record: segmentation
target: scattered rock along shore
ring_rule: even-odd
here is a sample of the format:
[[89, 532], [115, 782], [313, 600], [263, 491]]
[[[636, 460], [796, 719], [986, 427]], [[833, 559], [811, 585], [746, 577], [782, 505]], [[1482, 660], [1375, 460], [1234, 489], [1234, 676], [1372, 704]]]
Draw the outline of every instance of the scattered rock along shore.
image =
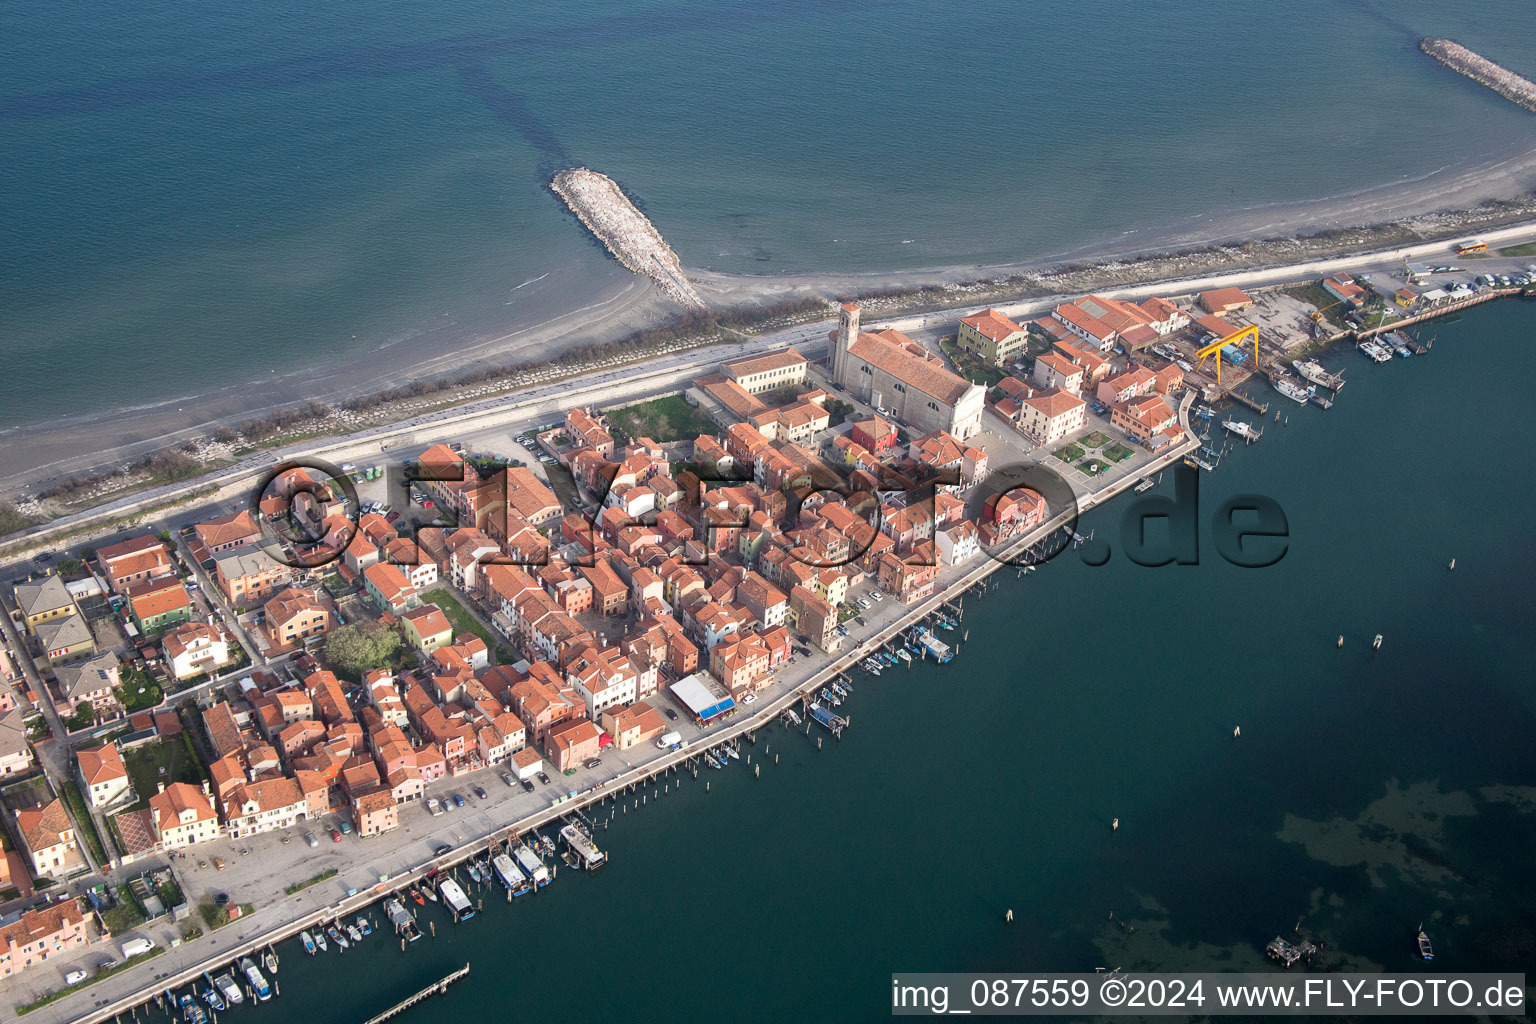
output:
[[1536, 113], [1536, 84], [1469, 49], [1448, 39], [1438, 38], [1425, 38], [1420, 41], [1419, 49], [1453, 70], [1490, 89], [1531, 112]]
[[706, 305], [687, 277], [677, 256], [648, 218], [635, 207], [616, 182], [607, 176], [584, 167], [561, 170], [554, 175], [550, 186], [578, 218], [623, 266], [635, 273], [652, 278], [671, 299], [688, 309], [703, 309]]

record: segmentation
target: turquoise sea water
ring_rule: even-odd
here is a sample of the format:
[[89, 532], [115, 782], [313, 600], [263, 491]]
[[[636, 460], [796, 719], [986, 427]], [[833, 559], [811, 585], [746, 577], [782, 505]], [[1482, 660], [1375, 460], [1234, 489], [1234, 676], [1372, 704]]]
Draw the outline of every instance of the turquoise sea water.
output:
[[963, 4], [716, 0], [598, 0], [582, 5], [347, 3], [218, 5], [19, 1], [0, 8], [0, 147], [0, 359], [0, 431], [81, 413], [223, 395], [234, 399], [282, 375], [296, 388], [383, 344], [394, 358], [418, 345], [423, 359], [608, 294], [626, 281], [542, 186], [552, 168], [580, 162], [611, 173], [638, 197], [688, 265], [736, 272], [871, 271], [1017, 260], [1121, 242], [1211, 213], [1341, 195], [1496, 156], [1530, 139], [1529, 115], [1441, 69], [1413, 49], [1414, 34], [1449, 34], [1524, 73], [1536, 75], [1536, 7], [1505, 4], [1474, 9], [1423, 0], [1386, 4], [1321, 0], [1284, 4], [1106, 0], [1047, 6], [992, 0]]
[[[1536, 556], [1527, 524], [1536, 486], [1514, 461], [1529, 399], [1517, 374], [1478, 380], [1458, 371], [1468, 360], [1516, 361], [1527, 344], [1531, 307], [1510, 301], [1437, 327], [1433, 354], [1374, 367], [1351, 348], [1323, 359], [1350, 379], [1333, 411], [1299, 407], [1201, 481], [1202, 564], [1149, 570], [1129, 563], [1116, 539], [1124, 498], [1094, 512], [1083, 525], [1116, 548], [1106, 567], [1090, 569], [1070, 553], [1023, 580], [1003, 572], [991, 594], [965, 599], [966, 642], [954, 663], [858, 678], [841, 742], [771, 726], [747, 750], [764, 771], [707, 772], [623, 815], [597, 837], [612, 861], [595, 876], [563, 870], [551, 887], [508, 908], [491, 886], [482, 915], [459, 927], [428, 906], [438, 934], [402, 952], [376, 939], [338, 961], [284, 949], [281, 1003], [229, 1016], [251, 1022], [298, 1005], [319, 1024], [361, 1020], [469, 960], [470, 978], [412, 1013], [411, 1020], [881, 1020], [893, 971], [1265, 970], [1263, 943], [1295, 928], [1330, 947], [1313, 970], [1423, 971], [1412, 940], [1421, 921], [1434, 938], [1437, 971], [1528, 970], [1536, 943], [1536, 892], [1527, 855], [1536, 837], [1536, 764], [1529, 756], [1536, 706], [1528, 669], [1529, 584]], [[1287, 514], [1291, 548], [1275, 567], [1244, 571], [1220, 561], [1208, 540], [1209, 515], [1229, 495], [1268, 494]]]

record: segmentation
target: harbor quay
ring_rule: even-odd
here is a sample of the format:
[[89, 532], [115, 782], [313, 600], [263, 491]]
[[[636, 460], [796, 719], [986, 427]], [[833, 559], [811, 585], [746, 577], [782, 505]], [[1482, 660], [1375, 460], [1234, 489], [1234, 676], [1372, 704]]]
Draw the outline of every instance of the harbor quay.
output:
[[[494, 814], [458, 812], [447, 838], [462, 836], [445, 855], [422, 859], [419, 844], [429, 837], [400, 832], [367, 842], [385, 844], [359, 864], [356, 852], [338, 876], [273, 902], [199, 940], [189, 942], [30, 1013], [29, 1020], [94, 1024], [127, 1014], [157, 994], [223, 970], [243, 956], [258, 953], [306, 930], [358, 914], [394, 893], [406, 891], [436, 873], [448, 873], [499, 844], [574, 817], [605, 801], [621, 802], [647, 783], [697, 781], [699, 757], [726, 744], [756, 743], [756, 734], [789, 710], [813, 700], [815, 694], [915, 625], [947, 606], [963, 616], [958, 599], [998, 570], [1013, 568], [1009, 561], [1075, 523], [1073, 519], [1176, 464], [1200, 443], [1188, 429], [1183, 439], [1130, 472], [1099, 481], [1078, 493], [1076, 509], [1063, 510], [991, 554], [982, 552], [942, 573], [931, 597], [906, 606], [890, 600], [873, 606], [857, 645], [835, 655], [817, 655], [793, 674], [786, 672], [759, 696], [755, 705], [714, 726], [690, 730], [682, 749], [657, 752], [649, 745], [604, 753], [609, 760], [639, 757], [603, 778], [592, 778], [580, 789], [505, 824], [493, 821]], [[236, 860], [221, 879], [233, 889], [245, 864]], [[1186, 425], [1195, 395], [1187, 394], [1178, 412]], [[332, 898], [339, 886], [353, 891]]]

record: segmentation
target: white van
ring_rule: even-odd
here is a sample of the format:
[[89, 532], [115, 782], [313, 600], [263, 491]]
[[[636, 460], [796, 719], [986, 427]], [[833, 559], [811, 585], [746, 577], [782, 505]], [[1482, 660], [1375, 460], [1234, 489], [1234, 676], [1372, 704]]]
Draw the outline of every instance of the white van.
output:
[[120, 948], [124, 960], [140, 955], [156, 948], [156, 944], [150, 939], [140, 936], [136, 936], [125, 941]]

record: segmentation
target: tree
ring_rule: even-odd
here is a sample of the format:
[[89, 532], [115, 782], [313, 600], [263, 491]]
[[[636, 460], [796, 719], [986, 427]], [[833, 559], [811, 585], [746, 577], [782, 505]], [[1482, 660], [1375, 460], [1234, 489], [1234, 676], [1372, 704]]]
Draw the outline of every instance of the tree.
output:
[[372, 621], [364, 621], [343, 626], [326, 634], [323, 643], [323, 652], [327, 662], [340, 672], [354, 678], [360, 678], [367, 671], [385, 666], [401, 646], [402, 638], [397, 628]]

